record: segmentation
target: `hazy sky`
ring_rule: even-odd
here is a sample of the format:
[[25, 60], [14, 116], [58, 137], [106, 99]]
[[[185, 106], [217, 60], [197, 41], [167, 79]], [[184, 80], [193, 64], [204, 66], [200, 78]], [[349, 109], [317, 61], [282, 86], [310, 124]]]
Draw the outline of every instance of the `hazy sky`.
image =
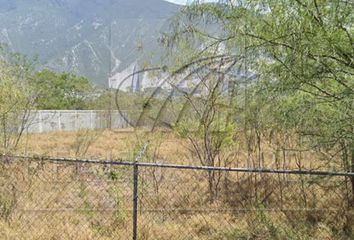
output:
[[[188, 1], [186, 0], [164, 0], [167, 1], [172, 2], [178, 4], [184, 4]], [[210, 2], [215, 1], [217, 0], [203, 0], [206, 2]]]
[[186, 0], [164, 0], [167, 1], [179, 4], [184, 4], [188, 1]]

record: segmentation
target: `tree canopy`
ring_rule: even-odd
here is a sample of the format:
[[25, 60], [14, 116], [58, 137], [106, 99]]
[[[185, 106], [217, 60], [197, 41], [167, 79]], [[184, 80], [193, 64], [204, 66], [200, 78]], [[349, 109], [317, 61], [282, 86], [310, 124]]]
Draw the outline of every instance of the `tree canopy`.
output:
[[69, 73], [56, 73], [49, 70], [43, 70], [43, 71], [36, 73], [33, 77], [30, 83], [31, 86], [36, 89], [37, 95], [37, 109], [85, 109], [88, 105], [89, 99], [93, 94], [93, 87], [86, 78], [82, 77]]
[[[172, 30], [167, 36], [166, 41], [172, 49], [177, 49], [182, 46], [188, 41], [196, 41], [203, 44], [201, 48], [194, 52], [192, 57], [185, 60], [185, 64], [204, 58], [207, 50], [220, 46], [224, 47], [222, 57], [214, 53], [209, 58], [217, 58], [243, 60], [235, 64], [235, 68], [244, 67], [246, 73], [251, 71], [257, 75], [257, 79], [247, 79], [247, 83], [251, 85], [258, 84], [258, 91], [267, 92], [267, 100], [272, 104], [277, 103], [273, 109], [274, 117], [285, 127], [297, 127], [297, 131], [305, 135], [310, 135], [323, 142], [336, 144], [341, 141], [353, 146], [354, 98], [354, 44], [353, 40], [354, 28], [354, 5], [351, 1], [331, 0], [318, 1], [314, 0], [298, 1], [282, 0], [278, 1], [272, 0], [261, 1], [257, 0], [247, 1], [226, 1], [222, 4], [193, 4], [183, 9], [172, 25]], [[210, 31], [205, 25], [217, 26], [218, 31]]]
[[[185, 7], [172, 21], [170, 31], [165, 34], [163, 41], [168, 47], [172, 62], [179, 63], [174, 73], [180, 73], [188, 69], [195, 74], [203, 75], [216, 70], [212, 66], [216, 63], [221, 63], [228, 67], [218, 69], [218, 73], [226, 75], [235, 83], [235, 88], [230, 91], [237, 95], [233, 100], [236, 107], [234, 117], [246, 136], [257, 139], [259, 146], [261, 137], [266, 136], [270, 142], [278, 134], [283, 138], [291, 136], [292, 142], [297, 142], [296, 149], [310, 149], [329, 154], [331, 160], [339, 159], [345, 171], [354, 171], [354, 2], [344, 0], [255, 0], [241, 1], [229, 0], [216, 3], [196, 3]], [[352, 189], [354, 197], [354, 178], [352, 178]], [[287, 145], [282, 143], [282, 148]]]

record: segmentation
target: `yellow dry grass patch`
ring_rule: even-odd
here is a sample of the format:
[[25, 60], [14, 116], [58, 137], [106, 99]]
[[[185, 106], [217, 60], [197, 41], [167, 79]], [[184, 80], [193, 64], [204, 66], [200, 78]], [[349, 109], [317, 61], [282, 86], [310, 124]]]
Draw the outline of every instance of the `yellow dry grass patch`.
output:
[[[129, 130], [112, 131], [108, 130], [100, 131], [88, 131], [80, 134], [79, 132], [59, 132], [35, 134], [28, 134], [23, 140], [19, 152], [30, 154], [46, 155], [47, 156], [92, 158], [112, 160], [117, 159], [131, 160], [133, 158], [137, 148], [141, 147], [144, 141], [150, 140], [150, 150], [157, 154], [158, 161], [171, 162], [176, 162], [188, 154], [182, 140], [178, 139], [171, 133], [160, 133], [156, 134], [148, 132], [140, 132], [127, 129]], [[86, 139], [92, 139], [86, 151], [78, 156], [77, 151], [80, 143]]]

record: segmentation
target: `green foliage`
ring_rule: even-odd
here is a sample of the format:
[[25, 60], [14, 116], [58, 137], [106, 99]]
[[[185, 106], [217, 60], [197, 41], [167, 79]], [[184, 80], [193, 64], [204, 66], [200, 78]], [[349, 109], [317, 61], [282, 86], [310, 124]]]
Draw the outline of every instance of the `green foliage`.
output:
[[97, 96], [93, 96], [88, 102], [88, 106], [86, 106], [90, 109], [101, 110], [105, 110], [116, 109], [114, 97], [114, 92], [110, 90], [105, 91], [100, 91], [99, 88], [97, 92], [96, 90]]
[[[220, 108], [216, 100], [221, 98], [210, 91], [206, 101], [199, 105], [194, 99], [188, 103], [203, 113], [192, 119], [184, 119], [175, 128], [181, 136], [190, 140], [190, 147], [202, 164], [213, 165], [215, 156], [222, 155], [227, 149], [219, 147], [229, 145], [221, 139], [241, 140], [247, 150], [247, 166], [265, 167], [264, 154], [271, 147], [276, 153], [280, 149], [284, 152], [289, 149], [297, 154], [303, 151], [317, 157], [307, 161], [328, 160], [325, 164], [321, 164], [321, 168], [335, 168], [341, 171], [354, 172], [354, 13], [354, 6], [351, 1], [333, 0], [270, 0], [262, 1], [258, 0], [236, 1], [230, 0], [223, 4], [193, 4], [182, 9], [171, 26], [170, 33], [165, 35], [165, 41], [169, 47], [172, 61], [177, 59], [177, 69], [173, 71], [183, 77], [190, 72], [195, 72], [194, 76], [210, 76], [220, 82], [226, 80], [216, 75], [231, 75], [230, 79], [236, 82], [229, 101], [223, 102], [230, 108]], [[250, 231], [230, 233], [230, 238], [259, 239], [307, 239], [313, 236], [305, 226], [309, 223], [305, 221], [294, 227], [285, 219], [276, 220], [262, 212], [250, 224]], [[354, 204], [354, 178], [351, 177], [351, 188], [342, 193], [348, 200], [348, 212], [352, 211]], [[212, 188], [217, 185], [217, 177], [208, 175], [210, 196], [217, 194]], [[218, 111], [227, 117], [218, 119], [208, 118]], [[227, 131], [216, 131], [219, 135], [214, 134], [217, 126], [226, 126]], [[353, 217], [349, 217], [345, 220], [348, 227], [352, 225]], [[352, 235], [352, 227], [347, 230], [338, 230], [342, 233]], [[231, 120], [237, 128], [226, 123]], [[221, 67], [215, 68], [217, 62]], [[316, 219], [314, 225], [321, 221]], [[186, 57], [182, 58], [185, 50]], [[216, 68], [219, 74], [215, 74]]]
[[[11, 77], [8, 73], [5, 73], [2, 71], [0, 73], [1, 80], [0, 85], [0, 115], [3, 116], [11, 112], [22, 110], [26, 102], [26, 96], [23, 88], [16, 83], [16, 80]], [[6, 66], [3, 65], [0, 67], [3, 71]]]
[[32, 62], [21, 55], [10, 53], [6, 47], [0, 46], [0, 126], [0, 148], [4, 149], [15, 148], [18, 144], [28, 120], [28, 115], [35, 102], [34, 91], [27, 85], [32, 73]]
[[30, 84], [37, 92], [37, 109], [77, 109], [79, 110], [87, 108], [89, 99], [92, 98], [93, 91], [93, 87], [86, 78], [77, 76], [73, 74], [69, 73], [62, 73], [58, 74], [53, 72], [49, 70], [43, 70], [43, 71], [36, 73], [32, 80]]
[[[236, 59], [245, 59], [240, 63], [235, 65], [235, 69], [242, 67], [258, 75], [258, 79], [250, 79], [234, 78], [245, 88], [245, 96], [239, 97], [244, 103], [236, 113], [236, 118], [244, 121], [245, 133], [250, 129], [264, 132], [294, 133], [301, 137], [314, 148], [323, 148], [327, 150], [335, 148], [344, 150], [343, 154], [354, 162], [354, 130], [353, 126], [354, 118], [354, 13], [354, 6], [350, 1], [332, 0], [317, 1], [313, 0], [298, 1], [282, 0], [278, 1], [272, 0], [263, 1], [255, 0], [247, 1], [228, 1], [224, 4], [194, 4], [183, 9], [175, 19], [179, 20], [172, 25], [170, 34], [165, 38], [171, 49], [177, 49], [184, 46], [186, 41], [193, 39], [203, 43], [203, 48], [188, 59], [191, 69], [196, 58], [202, 59], [209, 50], [215, 57], [217, 53], [212, 51], [215, 47], [221, 45], [225, 46], [224, 56]], [[212, 33], [204, 28], [205, 25], [218, 26], [219, 30]], [[244, 87], [241, 79], [246, 81]]]

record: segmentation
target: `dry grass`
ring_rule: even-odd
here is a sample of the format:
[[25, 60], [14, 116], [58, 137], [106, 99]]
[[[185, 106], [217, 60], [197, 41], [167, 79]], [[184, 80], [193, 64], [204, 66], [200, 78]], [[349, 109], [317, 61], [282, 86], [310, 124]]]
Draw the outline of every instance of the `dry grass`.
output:
[[[192, 164], [201, 164], [193, 158], [189, 150], [190, 144], [188, 140], [180, 138], [174, 134], [169, 132], [156, 132], [136, 131], [129, 129], [125, 130], [115, 130], [70, 132], [58, 132], [35, 134], [29, 134], [23, 138], [19, 150], [22, 153], [61, 157], [102, 159], [109, 160], [119, 159], [130, 160], [134, 159], [136, 153], [146, 141], [150, 141], [149, 150], [149, 158], [143, 159], [146, 161], [155, 161], [169, 163]], [[263, 142], [261, 155], [254, 150], [249, 154], [243, 140], [239, 140], [229, 151], [232, 152], [229, 162], [229, 166], [240, 167], [262, 167], [296, 169], [300, 166], [304, 169], [334, 169], [338, 164], [334, 161], [323, 161], [322, 157], [318, 153], [289, 151], [284, 153], [271, 143]], [[87, 145], [87, 151], [77, 151], [84, 141]]]
[[90, 131], [84, 132], [80, 136], [78, 132], [59, 132], [35, 134], [27, 135], [23, 140], [20, 148], [20, 152], [27, 152], [27, 154], [34, 154], [50, 156], [67, 157], [73, 158], [78, 157], [76, 153], [78, 146], [78, 141], [80, 137], [85, 138], [89, 138], [93, 136], [94, 139], [82, 157], [100, 159], [107, 159], [111, 160], [116, 159], [124, 159], [128, 160], [133, 158], [137, 148], [141, 147], [144, 142], [148, 140], [151, 142], [150, 147], [152, 151], [157, 151], [157, 157], [159, 161], [170, 162], [174, 163], [183, 161], [186, 157], [187, 152], [182, 140], [177, 138], [172, 133], [164, 133], [152, 134], [148, 132], [142, 132], [134, 131], [127, 129], [129, 130], [113, 131], [106, 130], [98, 132]]
[[[210, 203], [208, 192], [207, 172], [183, 171], [168, 169], [141, 168], [139, 189], [141, 209], [139, 216], [139, 239], [167, 239], [208, 239], [212, 240], [251, 239], [347, 239], [349, 235], [344, 233], [350, 222], [346, 210], [345, 187], [342, 182], [331, 181], [323, 182], [320, 178], [313, 184], [310, 179], [290, 179], [283, 175], [269, 175], [229, 173], [221, 176], [218, 199]], [[131, 239], [131, 225], [132, 191], [131, 168], [119, 167], [106, 170], [101, 166], [88, 166], [78, 169], [76, 165], [34, 164], [28, 166], [19, 161], [9, 165], [0, 165], [0, 209], [9, 209], [11, 214], [9, 219], [0, 216], [0, 239]], [[65, 132], [27, 135], [18, 151], [23, 153], [65, 157], [80, 157], [100, 159], [133, 159], [139, 149], [145, 141], [150, 140], [149, 152], [143, 161], [155, 161], [169, 163], [196, 164], [187, 149], [189, 143], [169, 133], [156, 133], [129, 131], [85, 131], [81, 132]], [[247, 209], [256, 207], [285, 209], [302, 208], [338, 208], [337, 212], [295, 211], [254, 211], [216, 212], [208, 210]], [[231, 150], [235, 151], [233, 166], [248, 166], [254, 164], [250, 158], [258, 159], [256, 153], [250, 156], [244, 152], [244, 146], [240, 145]], [[264, 166], [275, 166], [271, 145], [264, 147], [267, 151], [263, 154]], [[296, 167], [296, 160], [307, 155], [288, 154], [284, 164], [278, 167]], [[314, 157], [311, 152], [306, 157]], [[308, 167], [314, 166], [312, 162]]]

